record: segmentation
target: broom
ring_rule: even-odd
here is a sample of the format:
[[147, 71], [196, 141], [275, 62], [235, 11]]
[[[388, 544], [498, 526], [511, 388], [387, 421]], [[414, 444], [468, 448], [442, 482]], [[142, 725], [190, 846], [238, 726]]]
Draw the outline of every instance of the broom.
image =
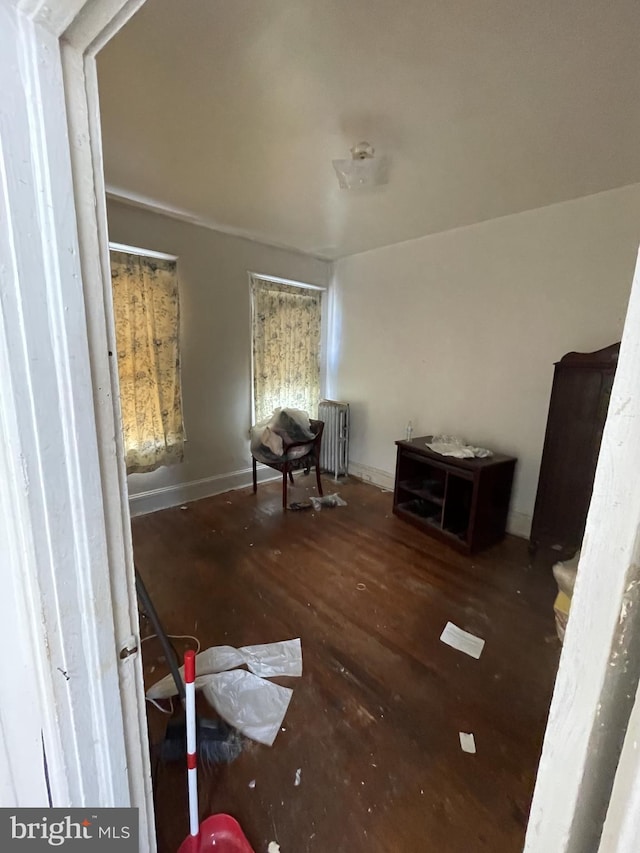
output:
[[[168, 723], [163, 741], [159, 744], [158, 753], [161, 762], [183, 761], [185, 755], [187, 724], [185, 711], [186, 695], [185, 686], [176, 661], [176, 653], [160, 621], [157, 613], [136, 566], [134, 566], [137, 595], [149, 619], [160, 642], [177, 689], [179, 700], [176, 711]], [[242, 749], [242, 742], [237, 732], [222, 721], [215, 721], [196, 716], [197, 743], [199, 756], [204, 766], [221, 763], [229, 763], [239, 756]]]
[[187, 725], [186, 740], [189, 817], [189, 826], [190, 832], [180, 846], [178, 853], [206, 853], [210, 851], [224, 853], [255, 853], [236, 820], [227, 814], [217, 814], [209, 817], [201, 824], [199, 820], [197, 773], [197, 744], [195, 718], [195, 653], [190, 649], [184, 656], [184, 669], [186, 685], [186, 705]]

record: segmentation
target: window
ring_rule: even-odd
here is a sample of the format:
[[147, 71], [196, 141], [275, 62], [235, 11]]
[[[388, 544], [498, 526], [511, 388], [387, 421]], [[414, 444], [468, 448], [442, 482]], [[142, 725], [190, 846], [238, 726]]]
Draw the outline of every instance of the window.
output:
[[320, 395], [320, 358], [322, 289], [314, 287], [251, 275], [252, 311], [253, 383], [254, 418], [256, 423], [268, 417], [277, 407], [289, 407], [304, 410], [312, 417], [316, 417]]
[[184, 440], [180, 380], [179, 335], [179, 303], [176, 260], [161, 256], [147, 256], [121, 251], [111, 251], [111, 265], [117, 356], [127, 473], [149, 472], [161, 466], [182, 461]]

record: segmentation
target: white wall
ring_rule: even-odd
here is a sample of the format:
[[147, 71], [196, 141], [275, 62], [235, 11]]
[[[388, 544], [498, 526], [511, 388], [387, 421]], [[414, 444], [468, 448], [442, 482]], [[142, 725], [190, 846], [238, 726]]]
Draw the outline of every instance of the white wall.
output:
[[187, 437], [184, 463], [128, 477], [132, 512], [146, 511], [245, 484], [250, 457], [247, 433], [250, 423], [250, 308], [248, 270], [323, 286], [329, 282], [330, 266], [327, 262], [217, 232], [156, 213], [111, 201], [108, 205], [109, 237], [113, 241], [177, 255], [180, 292], [183, 408]]
[[336, 365], [334, 393], [352, 405], [351, 471], [388, 485], [395, 465], [395, 440], [404, 437], [407, 420], [413, 420], [414, 436], [434, 432], [457, 433], [477, 444], [516, 455], [519, 460], [512, 504], [511, 530], [528, 536], [535, 498], [554, 364], [569, 350], [594, 351], [620, 339], [640, 236], [640, 184], [356, 255], [337, 262], [334, 280], [337, 314], [334, 360]]

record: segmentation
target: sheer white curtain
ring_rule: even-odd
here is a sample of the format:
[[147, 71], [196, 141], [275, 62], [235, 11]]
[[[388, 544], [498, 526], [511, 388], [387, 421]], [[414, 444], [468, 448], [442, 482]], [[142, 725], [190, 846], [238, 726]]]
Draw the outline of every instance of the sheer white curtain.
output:
[[182, 461], [184, 439], [180, 379], [179, 330], [179, 304], [176, 262], [111, 251], [111, 267], [120, 393], [127, 473], [149, 472], [161, 466]]
[[253, 389], [256, 422], [266, 419], [277, 407], [287, 407], [305, 410], [311, 418], [316, 418], [320, 396], [320, 357], [322, 290], [274, 283], [256, 276], [251, 281], [252, 289]]

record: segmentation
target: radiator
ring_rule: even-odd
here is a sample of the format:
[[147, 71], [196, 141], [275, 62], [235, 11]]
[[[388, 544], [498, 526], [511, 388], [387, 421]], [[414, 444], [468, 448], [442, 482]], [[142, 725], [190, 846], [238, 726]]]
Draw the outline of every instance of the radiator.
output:
[[328, 400], [323, 400], [319, 402], [318, 413], [318, 419], [325, 423], [321, 446], [320, 461], [320, 467], [325, 472], [333, 474], [336, 480], [339, 476], [346, 476], [348, 472], [349, 430], [349, 404]]

